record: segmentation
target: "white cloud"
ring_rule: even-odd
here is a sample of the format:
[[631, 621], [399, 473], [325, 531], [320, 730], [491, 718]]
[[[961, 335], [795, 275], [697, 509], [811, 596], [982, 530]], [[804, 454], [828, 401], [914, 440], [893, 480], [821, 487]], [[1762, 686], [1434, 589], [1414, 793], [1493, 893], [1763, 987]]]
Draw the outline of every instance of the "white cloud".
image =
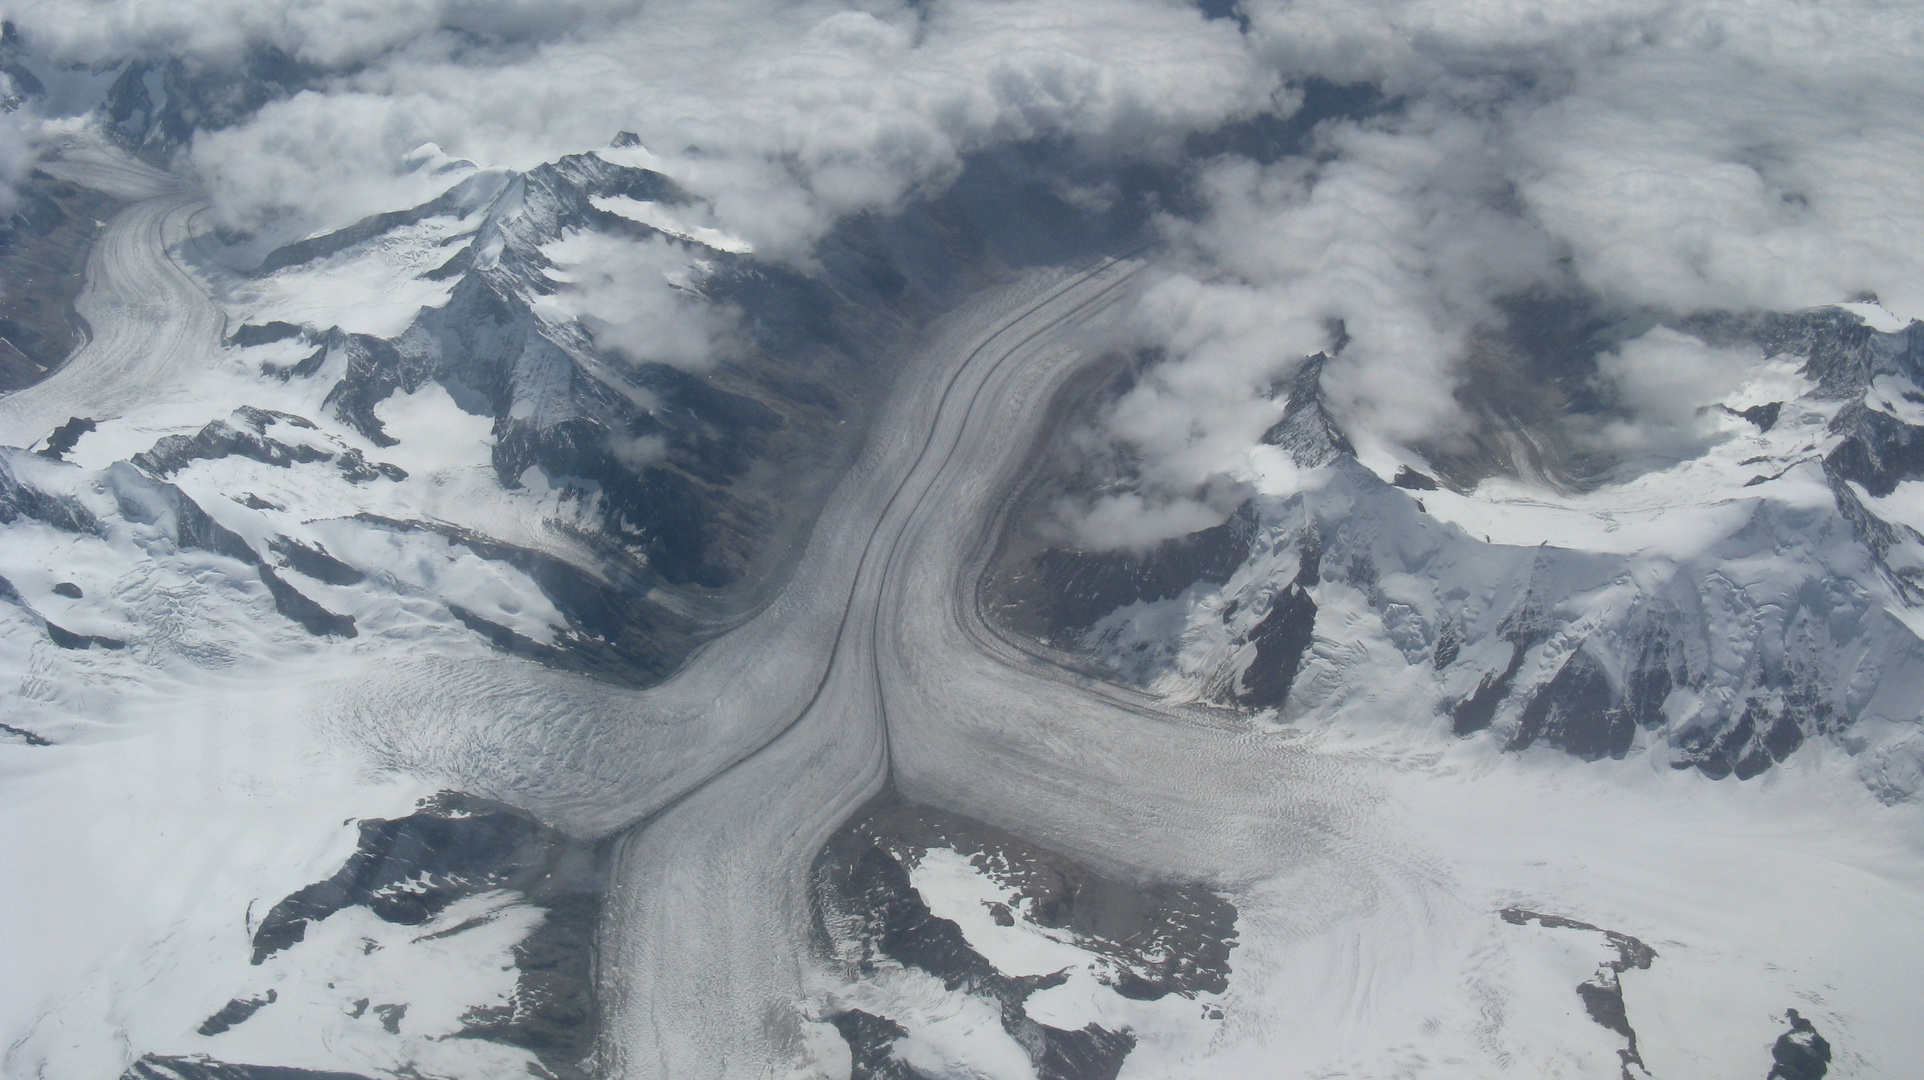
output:
[[699, 292], [707, 268], [690, 247], [663, 237], [635, 240], [593, 232], [577, 232], [543, 249], [557, 267], [550, 275], [564, 284], [555, 299], [565, 313], [587, 325], [597, 344], [635, 362], [652, 362], [700, 372], [739, 348], [734, 311], [710, 301]]
[[1338, 125], [1324, 133], [1325, 161], [1289, 159], [1267, 167], [1232, 158], [1210, 169], [1202, 184], [1209, 211], [1199, 223], [1168, 222], [1172, 274], [1150, 289], [1137, 314], [1143, 339], [1165, 346], [1172, 361], [1151, 372], [1115, 411], [1110, 430], [1142, 451], [1146, 477], [1176, 492], [1218, 476], [1245, 478], [1249, 449], [1280, 415], [1283, 402], [1258, 397], [1312, 352], [1335, 350], [1334, 329], [1339, 322], [1349, 341], [1323, 375], [1331, 407], [1358, 438], [1406, 440], [1440, 433], [1461, 420], [1450, 393], [1466, 341], [1475, 328], [1497, 318], [1492, 299], [1556, 277], [1558, 248], [1542, 231], [1497, 205], [1506, 185], [1502, 152], [1481, 125], [1443, 110], [1420, 109], [1395, 125]]
[[26, 8], [26, 32], [44, 48], [75, 58], [139, 51], [231, 57], [250, 44], [270, 44], [341, 74], [237, 128], [197, 138], [192, 161], [211, 182], [228, 226], [317, 229], [396, 204], [410, 194], [400, 163], [406, 151], [428, 140], [484, 165], [522, 167], [603, 145], [618, 131], [635, 131], [688, 187], [712, 199], [722, 224], [766, 253], [798, 257], [835, 219], [947, 183], [968, 151], [1008, 140], [1059, 134], [1131, 154], [1174, 153], [1186, 132], [1267, 107], [1281, 80], [1257, 61], [1232, 23], [1208, 21], [1177, 0], [1117, 0], [1040, 4], [1001, 0], [858, 4], [756, 0], [563, 6], [313, 0], [299, 5], [60, 2]]
[[[1250, 469], [1250, 448], [1274, 413], [1256, 391], [1323, 343], [1323, 321], [1341, 318], [1351, 341], [1324, 375], [1332, 406], [1363, 451], [1449, 437], [1468, 423], [1455, 394], [1469, 374], [1462, 362], [1480, 331], [1502, 326], [1504, 295], [1586, 296], [1603, 312], [1641, 311], [1660, 319], [1706, 309], [1791, 310], [1875, 294], [1899, 314], [1924, 316], [1924, 205], [1914, 195], [1924, 164], [1924, 8], [1868, 2], [1645, 2], [1254, 0], [1246, 4], [1258, 49], [1289, 76], [1376, 84], [1394, 105], [1375, 119], [1326, 121], [1309, 155], [1265, 165], [1229, 158], [1207, 172], [1200, 221], [1169, 223], [1168, 276], [1139, 310], [1141, 338], [1169, 355], [1116, 410], [1109, 429], [1139, 454], [1145, 479], [1172, 496]], [[1619, 453], [1684, 453], [1703, 442], [1696, 412], [1760, 358], [1716, 351], [1660, 330], [1604, 356], [1602, 377], [1628, 415], [1599, 433]]]
[[1166, 538], [1190, 533], [1220, 524], [1227, 515], [1197, 500], [1189, 499], [1150, 501], [1135, 493], [1125, 492], [1099, 498], [1086, 508], [1065, 506], [1058, 509], [1070, 523], [1069, 540], [1077, 546], [1094, 550], [1143, 550]]
[[1611, 386], [1630, 418], [1606, 423], [1598, 435], [1607, 448], [1621, 452], [1683, 456], [1710, 442], [1719, 426], [1707, 407], [1736, 391], [1763, 360], [1756, 350], [1713, 348], [1692, 336], [1659, 326], [1603, 355], [1598, 361], [1599, 375]]
[[[1804, 18], [1813, 10], [1784, 6], [1761, 26], [1733, 22], [1713, 39], [1670, 43], [1609, 61], [1582, 75], [1574, 92], [1520, 122], [1515, 141], [1531, 167], [1522, 193], [1543, 223], [1569, 242], [1585, 282], [1616, 297], [1656, 306], [1788, 309], [1836, 302], [1872, 291], [1901, 316], [1924, 317], [1924, 203], [1908, 195], [1924, 162], [1924, 47], [1892, 52], [1883, 36], [1907, 29], [1889, 18], [1847, 22], [1840, 11], [1815, 26]], [[1914, 11], [1907, 19], [1914, 42], [1924, 29]]]
[[[1281, 406], [1263, 393], [1342, 323], [1350, 340], [1325, 375], [1332, 407], [1365, 452], [1451, 436], [1469, 422], [1456, 403], [1472, 341], [1504, 318], [1496, 301], [1512, 294], [1586, 295], [1603, 310], [1670, 315], [1706, 308], [1786, 310], [1874, 293], [1901, 315], [1924, 315], [1924, 205], [1914, 195], [1924, 149], [1924, 8], [1859, 0], [1813, 5], [1793, 0], [1243, 0], [1250, 32], [1177, 0], [952, 0], [591, 2], [298, 0], [294, 3], [47, 0], [14, 13], [35, 46], [75, 59], [180, 53], [212, 66], [267, 44], [334, 73], [310, 91], [271, 105], [242, 126], [197, 137], [191, 155], [228, 227], [302, 233], [425, 199], [444, 178], [405, 168], [406, 153], [427, 141], [486, 166], [527, 167], [634, 130], [673, 176], [714, 208], [708, 226], [740, 238], [761, 256], [806, 263], [812, 243], [839, 218], [941, 189], [971, 152], [1024, 138], [1067, 137], [1096, 158], [1173, 158], [1187, 133], [1294, 101], [1286, 86], [1310, 78], [1376, 85], [1393, 107], [1377, 117], [1324, 123], [1308, 155], [1265, 164], [1225, 157], [1201, 171], [1199, 216], [1166, 219], [1159, 275], [1135, 314], [1135, 340], [1167, 355], [1108, 416], [1109, 434], [1131, 447], [1151, 492], [1140, 512], [1274, 478], [1250, 454]], [[613, 271], [600, 291], [584, 278], [572, 295], [622, 349], [698, 367], [727, 335], [698, 319], [670, 318], [678, 300], [651, 285], [638, 294], [637, 319], [680, 329], [625, 338], [610, 298], [628, 279]], [[1633, 345], [1617, 352], [1607, 381], [1632, 411], [1620, 433], [1678, 448], [1683, 428], [1644, 387], [1662, 385]]]
[[20, 108], [7, 112], [0, 112], [0, 216], [11, 214], [16, 208], [18, 200], [17, 186], [32, 169], [39, 153], [40, 120], [28, 108]]
[[131, 57], [178, 58], [211, 66], [231, 62], [250, 47], [271, 46], [307, 63], [336, 69], [366, 62], [392, 50], [431, 42], [447, 49], [457, 42], [433, 40], [441, 35], [497, 43], [543, 39], [638, 10], [633, 0], [604, 3], [563, 0], [304, 0], [267, 4], [243, 0], [32, 0], [14, 6], [9, 17], [45, 52], [80, 63], [113, 62]]

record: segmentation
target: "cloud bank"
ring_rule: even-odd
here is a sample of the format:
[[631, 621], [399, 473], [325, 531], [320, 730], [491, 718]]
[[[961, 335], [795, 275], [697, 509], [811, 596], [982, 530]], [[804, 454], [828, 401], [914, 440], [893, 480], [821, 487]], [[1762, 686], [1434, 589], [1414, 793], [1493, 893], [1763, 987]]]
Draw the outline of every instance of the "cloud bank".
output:
[[[1754, 356], [1699, 347], [1653, 327], [1699, 310], [1788, 310], [1873, 296], [1902, 317], [1924, 315], [1924, 43], [1924, 10], [1904, 3], [1674, 0], [1250, 0], [1214, 14], [1178, 0], [838, 2], [530, 2], [311, 0], [286, 4], [45, 0], [9, 13], [45, 64], [109, 64], [128, 57], [175, 58], [195, 72], [230, 71], [270, 50], [300, 72], [300, 88], [227, 127], [197, 132], [180, 163], [203, 177], [222, 225], [246, 232], [302, 234], [422, 200], [446, 179], [408, 167], [407, 152], [427, 142], [485, 166], [525, 167], [637, 132], [656, 165], [706, 201], [714, 225], [768, 257], [806, 265], [812, 245], [841, 218], [941, 192], [975, 152], [1037, 140], [1061, 140], [1092, 160], [1157, 163], [1181, 174], [1191, 197], [1161, 220], [1155, 280], [1134, 316], [1134, 343], [1163, 357], [1104, 418], [1105, 436], [1141, 465], [1140, 491], [1090, 517], [1090, 538], [1132, 543], [1218, 515], [1236, 493], [1292, 483], [1287, 463], [1258, 444], [1283, 407], [1272, 391], [1308, 353], [1341, 351], [1324, 374], [1331, 407], [1370, 464], [1386, 468], [1458, 439], [1484, 420], [1463, 403], [1478, 348], [1512, 328], [1514, 297], [1552, 298], [1633, 328], [1586, 362], [1603, 413], [1586, 436], [1608, 452], [1684, 455], [1703, 443], [1695, 411], [1735, 385]], [[727, 347], [728, 319], [660, 286], [659, 251], [582, 255], [608, 271], [576, 282], [572, 295], [616, 348], [698, 368]], [[1195, 138], [1264, 117], [1281, 124], [1312, 87], [1351, 88], [1356, 106], [1298, 118], [1295, 136], [1269, 145]], [[619, 292], [633, 288], [632, 318], [611, 317]]]
[[1174, 153], [1186, 131], [1271, 107], [1281, 80], [1252, 53], [1232, 22], [1210, 21], [1187, 5], [1140, 0], [1043, 5], [986, 0], [931, 5], [733, 2], [573, 5], [315, 2], [264, 13], [252, 5], [68, 3], [32, 4], [15, 15], [29, 39], [55, 56], [88, 62], [115, 55], [189, 55], [204, 65], [237, 64], [247, 50], [269, 46], [326, 70], [312, 88], [266, 106], [249, 122], [195, 138], [190, 162], [209, 182], [225, 225], [241, 229], [336, 225], [409, 196], [413, 179], [400, 167], [403, 154], [426, 141], [483, 164], [520, 168], [605, 144], [618, 131], [634, 131], [683, 185], [713, 200], [723, 223], [767, 253], [796, 255], [839, 218], [942, 186], [970, 151], [1003, 142], [1052, 136], [1139, 153]]
[[[1282, 407], [1261, 393], [1308, 353], [1345, 346], [1324, 377], [1331, 404], [1366, 458], [1385, 470], [1484, 421], [1460, 405], [1477, 343], [1512, 320], [1503, 302], [1510, 297], [1570, 297], [1584, 313], [1662, 322], [1696, 311], [1787, 311], [1874, 296], [1900, 317], [1924, 317], [1924, 206], [1913, 194], [1924, 154], [1924, 12], [1911, 5], [1751, 3], [1257, 3], [1246, 4], [1252, 47], [1284, 78], [1373, 86], [1384, 104], [1371, 115], [1328, 118], [1297, 153], [1266, 161], [1227, 153], [1202, 169], [1203, 213], [1165, 221], [1166, 273], [1139, 315], [1141, 341], [1166, 349], [1169, 359], [1113, 410], [1112, 433], [1141, 452], [1147, 484], [1167, 506], [1235, 485], [1272, 486], [1289, 467], [1256, 445]], [[1591, 380], [1615, 418], [1591, 424], [1590, 441], [1614, 452], [1683, 455], [1702, 445], [1695, 411], [1733, 389], [1759, 357], [1714, 349], [1660, 328], [1601, 356]], [[1120, 534], [1106, 525], [1087, 533], [1093, 543]]]

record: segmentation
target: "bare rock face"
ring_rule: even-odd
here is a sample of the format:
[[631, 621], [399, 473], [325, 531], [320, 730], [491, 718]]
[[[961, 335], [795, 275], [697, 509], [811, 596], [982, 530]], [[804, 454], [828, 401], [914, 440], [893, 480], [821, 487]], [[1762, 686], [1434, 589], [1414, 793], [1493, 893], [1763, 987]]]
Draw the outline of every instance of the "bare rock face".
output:
[[1794, 1009], [1786, 1009], [1786, 1018], [1791, 1028], [1779, 1036], [1772, 1049], [1773, 1065], [1766, 1080], [1820, 1080], [1827, 1075], [1832, 1053], [1829, 1042], [1817, 1032], [1813, 1024]]
[[1353, 456], [1355, 451], [1326, 406], [1321, 381], [1329, 356], [1319, 353], [1303, 361], [1291, 385], [1283, 416], [1263, 437], [1264, 443], [1282, 448], [1298, 466], [1305, 468], [1319, 468], [1345, 457]]
[[35, 171], [18, 188], [19, 207], [0, 224], [0, 277], [8, 286], [0, 296], [0, 393], [22, 389], [38, 382], [60, 366], [88, 337], [89, 329], [72, 306], [83, 284], [87, 258], [107, 221], [123, 206], [107, 195]]
[[[383, 922], [407, 927], [428, 924], [462, 901], [489, 895], [497, 900], [488, 913], [435, 932], [438, 937], [457, 937], [499, 917], [501, 902], [535, 908], [541, 916], [535, 928], [511, 947], [517, 986], [506, 1004], [469, 1009], [458, 1037], [491, 1041], [533, 1052], [553, 1077], [584, 1077], [597, 1031], [592, 989], [592, 945], [601, 892], [596, 848], [548, 828], [516, 808], [447, 791], [426, 801], [408, 817], [361, 821], [357, 848], [334, 875], [298, 890], [275, 903], [253, 928], [253, 964], [258, 965], [301, 945], [314, 927], [350, 908], [362, 908]], [[332, 1075], [183, 1058], [146, 1058], [127, 1074], [147, 1080], [246, 1080], [250, 1078], [318, 1078]], [[240, 1026], [276, 1004], [279, 995], [272, 991], [234, 999], [202, 1024], [200, 1034], [214, 1036]], [[348, 1015], [378, 1023], [389, 1035], [400, 1034], [410, 1002], [360, 1000]]]
[[1091, 1024], [1072, 1031], [1031, 1020], [1023, 1004], [1034, 992], [1064, 983], [1069, 973], [1006, 975], [982, 954], [955, 921], [938, 916], [913, 881], [913, 872], [932, 849], [960, 856], [1006, 892], [1007, 900], [992, 902], [987, 911], [997, 927], [1033, 926], [1089, 952], [1096, 976], [1124, 998], [1140, 1000], [1219, 994], [1227, 987], [1236, 913], [1232, 905], [1205, 887], [1162, 884], [1138, 885], [1114, 881], [993, 827], [953, 814], [886, 800], [843, 827], [817, 859], [814, 891], [818, 922], [830, 952], [848, 967], [851, 985], [844, 996], [870, 1004], [844, 1007], [830, 1018], [850, 1046], [857, 1077], [891, 1078], [921, 1076], [891, 1047], [927, 1018], [881, 993], [889, 971], [910, 968], [938, 979], [949, 992], [983, 1000], [993, 1007], [1005, 1032], [1026, 1050], [1038, 1077], [1048, 1080], [1113, 1080], [1136, 1045], [1132, 1033]]
[[149, 1054], [140, 1058], [122, 1076], [122, 1080], [370, 1080], [359, 1074], [265, 1065], [236, 1064], [215, 1060], [204, 1055], [184, 1056], [166, 1056]]
[[1637, 938], [1573, 919], [1517, 908], [1505, 908], [1498, 914], [1511, 925], [1537, 924], [1547, 929], [1585, 931], [1601, 934], [1616, 953], [1616, 958], [1600, 964], [1594, 975], [1575, 988], [1593, 1022], [1625, 1038], [1625, 1046], [1618, 1051], [1622, 1080], [1635, 1080], [1649, 1075], [1638, 1048], [1636, 1032], [1629, 1022], [1620, 975], [1627, 970], [1648, 970], [1658, 955], [1655, 950]]
[[[1283, 412], [1265, 439], [1314, 476], [1297, 495], [1251, 498], [1223, 525], [1137, 552], [1089, 552], [1046, 541], [1048, 506], [1134, 488], [1140, 479], [1126, 456], [1096, 461], [1061, 448], [1042, 454], [981, 587], [984, 613], [1007, 630], [1099, 671], [1177, 697], [1272, 714], [1285, 723], [1318, 723], [1360, 685], [1416, 685], [1402, 709], [1468, 738], [1488, 732], [1511, 752], [1549, 746], [1592, 761], [1649, 751], [1712, 777], [1756, 778], [1813, 739], [1839, 737], [1865, 716], [1909, 722], [1905, 697], [1924, 681], [1924, 645], [1890, 613], [1924, 601], [1924, 537], [1879, 502], [1924, 473], [1924, 324], [1882, 334], [1842, 309], [1788, 316], [1699, 316], [1683, 327], [1705, 340], [1799, 362], [1807, 390], [1795, 399], [1724, 410], [1734, 425], [1704, 455], [1730, 457], [1728, 471], [1688, 503], [1744, 506], [1713, 542], [1673, 559], [1654, 560], [1585, 538], [1620, 528], [1611, 512], [1579, 510], [1657, 466], [1605, 461], [1583, 448], [1582, 429], [1610, 409], [1577, 378], [1624, 330], [1521, 300], [1506, 337], [1479, 345], [1513, 387], [1479, 389], [1517, 425], [1516, 454], [1535, 446], [1530, 465], [1464, 444], [1377, 474], [1358, 461], [1321, 389], [1338, 353], [1310, 357], [1277, 389]], [[1543, 506], [1567, 506], [1568, 521], [1531, 545], [1496, 542], [1475, 527], [1479, 480], [1502, 473], [1532, 485]], [[1103, 389], [1080, 388], [1061, 406], [1069, 432], [1128, 388], [1132, 369]], [[1773, 495], [1772, 484], [1817, 480], [1830, 489], [1829, 506]], [[1524, 318], [1577, 317], [1562, 331]], [[1440, 517], [1425, 501], [1452, 500]]]

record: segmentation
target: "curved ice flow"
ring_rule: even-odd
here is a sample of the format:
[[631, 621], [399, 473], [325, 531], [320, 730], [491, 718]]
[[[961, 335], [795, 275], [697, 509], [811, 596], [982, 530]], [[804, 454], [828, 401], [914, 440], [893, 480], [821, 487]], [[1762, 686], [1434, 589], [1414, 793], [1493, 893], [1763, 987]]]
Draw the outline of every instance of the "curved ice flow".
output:
[[963, 358], [954, 382], [971, 388], [938, 401], [928, 446], [873, 526], [820, 693], [781, 736], [626, 836], [618, 843], [604, 933], [605, 1062], [614, 1076], [693, 1078], [806, 1074], [809, 993], [835, 980], [812, 940], [807, 874], [827, 836], [892, 777], [908, 798], [975, 816], [1129, 878], [1205, 880], [1237, 888], [1267, 881], [1270, 900], [1288, 911], [1265, 930], [1283, 937], [1365, 909], [1417, 926], [1441, 899], [1428, 872], [1396, 856], [1399, 844], [1370, 825], [1365, 788], [1340, 757], [1257, 736], [1202, 712], [1170, 712], [1148, 697], [1069, 674], [999, 639], [979, 618], [974, 592], [999, 511], [1029, 453], [1052, 395], [1082, 362], [1073, 334], [1127, 294], [1125, 264], [1106, 264], [983, 337], [951, 335], [932, 350]]
[[334, 680], [324, 692], [336, 722], [385, 760], [454, 777], [467, 787], [515, 802], [583, 836], [602, 836], [624, 829], [694, 792], [836, 698], [839, 672], [861, 667], [861, 597], [871, 594], [911, 496], [924, 489], [962, 434], [981, 381], [1008, 359], [1012, 344], [1044, 332], [1062, 332], [1115, 298], [1136, 265], [1107, 261], [1076, 275], [1038, 276], [969, 309], [939, 341], [906, 363], [869, 445], [831, 496], [787, 582], [767, 608], [736, 629], [702, 647], [672, 678], [643, 691], [621, 691], [518, 661], [425, 659]]
[[204, 206], [192, 189], [178, 178], [112, 152], [90, 140], [74, 135], [55, 145], [42, 171], [134, 202], [111, 218], [88, 258], [83, 285], [74, 306], [91, 330], [91, 337], [55, 372], [38, 384], [0, 398], [0, 445], [29, 446], [73, 415], [105, 420], [149, 400], [187, 365], [210, 356], [217, 347], [225, 320], [203, 287], [169, 253], [192, 238], [195, 220]]
[[[911, 370], [882, 424], [875, 459], [907, 461], [895, 482], [877, 485], [878, 475], [850, 479], [869, 503], [886, 494], [878, 514], [852, 522], [832, 507], [823, 517], [833, 535], [854, 526], [866, 536], [846, 549], [839, 534], [829, 546], [856, 558], [853, 577], [820, 687], [781, 735], [623, 838], [617, 846], [604, 937], [606, 1056], [612, 1074], [640, 1077], [762, 1076], [791, 1070], [803, 1053], [803, 1005], [823, 962], [812, 942], [807, 878], [813, 858], [832, 832], [880, 789], [889, 772], [886, 691], [877, 649], [883, 629], [901, 613], [891, 603], [891, 583], [900, 572], [902, 538], [917, 525], [940, 478], [987, 466], [1021, 449], [1049, 395], [1030, 395], [1006, 409], [1008, 390], [1025, 370], [1039, 366], [1060, 381], [1080, 354], [1055, 347], [1124, 297], [1136, 264], [1104, 261], [982, 329], [965, 322], [940, 338]], [[993, 514], [993, 503], [976, 502], [962, 511]], [[991, 312], [1009, 308], [1006, 295], [983, 305]]]
[[[1081, 360], [1073, 335], [1124, 297], [1136, 264], [1106, 260], [1075, 274], [1040, 275], [973, 304], [904, 369], [868, 448], [832, 496], [789, 583], [759, 616], [698, 652], [677, 676], [648, 691], [620, 692], [516, 661], [423, 659], [317, 679], [307, 703], [380, 756], [516, 802], [585, 836], [633, 829], [618, 842], [604, 935], [605, 1060], [612, 1074], [685, 1078], [782, 1074], [806, 1066], [803, 1029], [812, 989], [831, 977], [810, 938], [807, 871], [822, 842], [891, 776], [908, 797], [1001, 825], [1115, 873], [1246, 885], [1290, 871], [1284, 933], [1386, 901], [1419, 922], [1436, 896], [1419, 868], [1396, 873], [1391, 844], [1366, 839], [1363, 788], [1337, 755], [1310, 752], [1064, 672], [1000, 639], [977, 615], [973, 589], [999, 507], [1024, 461], [1051, 396]], [[75, 140], [49, 169], [135, 200], [101, 236], [78, 306], [96, 335], [53, 378], [0, 401], [0, 438], [21, 445], [74, 414], [106, 418], [147, 400], [217, 348], [222, 316], [170, 252], [190, 239], [198, 202], [173, 178]]]

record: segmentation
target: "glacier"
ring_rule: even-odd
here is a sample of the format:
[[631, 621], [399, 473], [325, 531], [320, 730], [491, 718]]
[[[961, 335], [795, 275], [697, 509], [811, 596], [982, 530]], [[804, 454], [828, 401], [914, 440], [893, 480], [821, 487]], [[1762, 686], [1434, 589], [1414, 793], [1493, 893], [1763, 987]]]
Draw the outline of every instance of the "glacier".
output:
[[[1464, 485], [1433, 461], [1358, 450], [1320, 400], [1322, 362], [1299, 368], [1261, 453], [1288, 462], [1223, 525], [1139, 556], [1020, 545], [1019, 491], [1038, 482], [1065, 393], [1112, 355], [1151, 254], [1124, 246], [1045, 266], [974, 268], [951, 293], [888, 274], [914, 245], [883, 227], [844, 238], [816, 277], [760, 260], [628, 144], [512, 172], [447, 162], [439, 197], [233, 265], [185, 184], [77, 126], [41, 168], [125, 201], [95, 243], [76, 305], [93, 336], [46, 380], [0, 398], [0, 814], [13, 985], [0, 999], [8, 1076], [565, 1076], [1764, 1076], [1794, 1020], [1832, 1040], [1840, 1074], [1899, 1077], [1924, 1048], [1908, 1014], [1924, 969], [1919, 634], [1924, 328], [1841, 307], [1764, 320], [1708, 316], [1690, 333], [1760, 348], [1758, 374], [1712, 415], [1720, 437], [1691, 459], [1569, 490], [1497, 475]], [[657, 246], [666, 287], [735, 310], [738, 354], [679, 364], [620, 355], [575, 304], [567, 243], [586, 235]], [[910, 916], [943, 943], [936, 956], [885, 930]]]

